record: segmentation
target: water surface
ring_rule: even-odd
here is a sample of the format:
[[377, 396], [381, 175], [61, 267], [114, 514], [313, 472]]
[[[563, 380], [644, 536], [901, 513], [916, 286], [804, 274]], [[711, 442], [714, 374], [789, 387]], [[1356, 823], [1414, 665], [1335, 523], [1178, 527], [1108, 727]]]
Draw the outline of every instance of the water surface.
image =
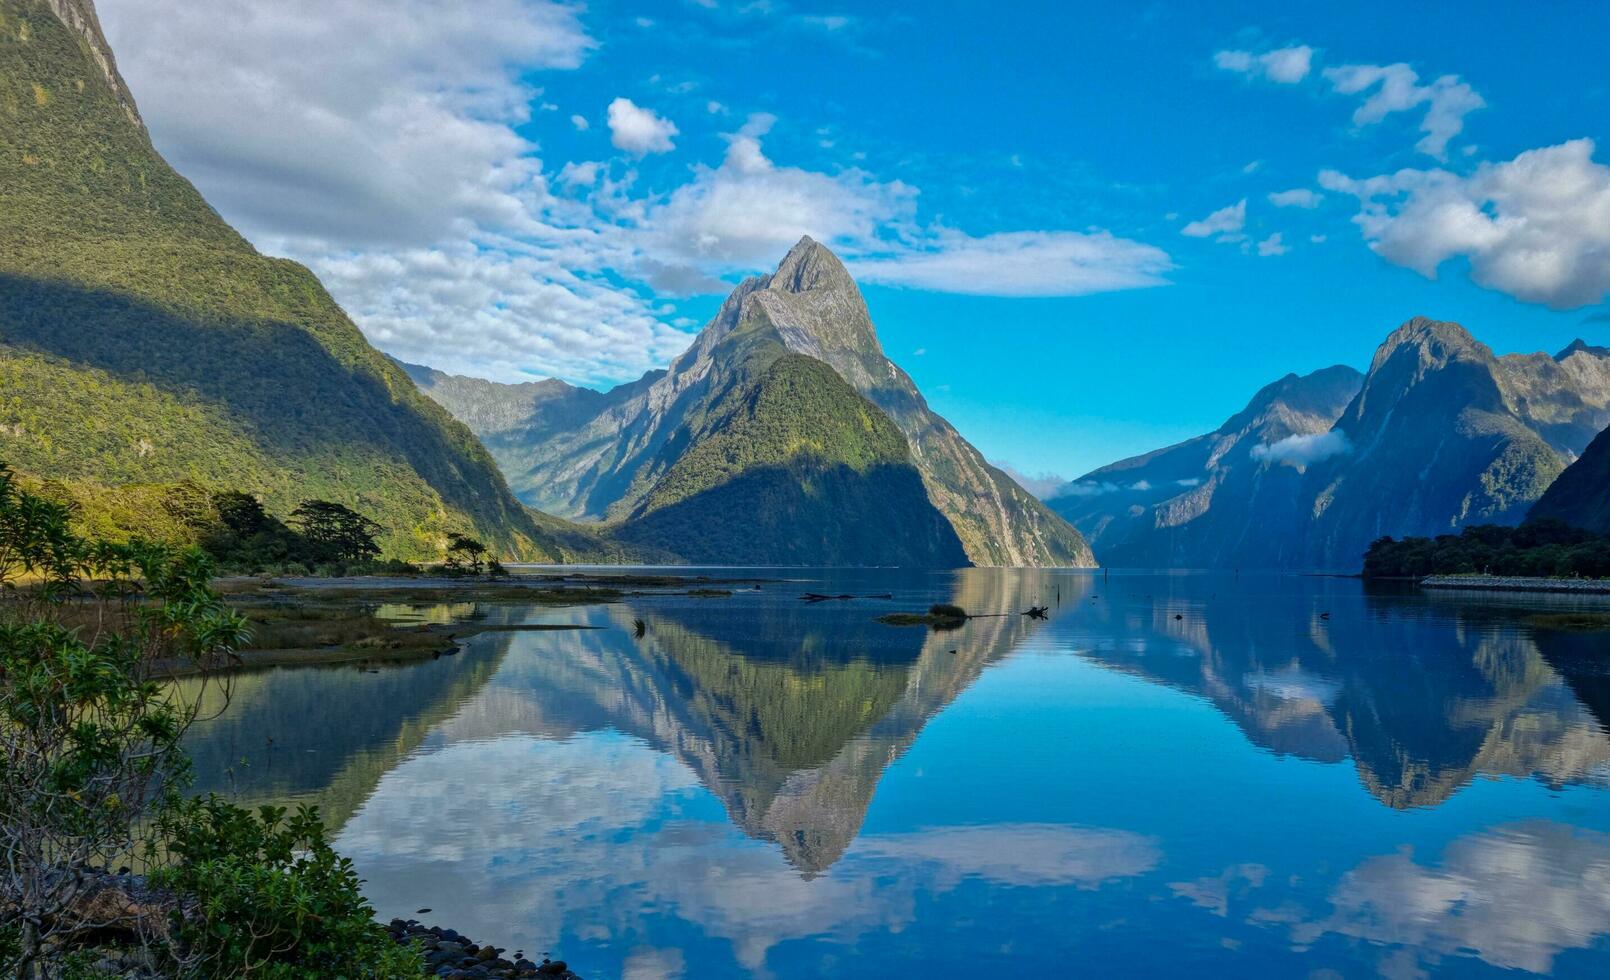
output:
[[[726, 598], [648, 597], [584, 610], [465, 604], [387, 609], [401, 624], [477, 615], [509, 623], [574, 622], [603, 628], [565, 633], [482, 633], [454, 657], [369, 674], [350, 668], [283, 668], [241, 676], [230, 709], [191, 739], [204, 784], [252, 802], [306, 800], [322, 807], [382, 916], [414, 915], [532, 955], [553, 951], [589, 978], [930, 976], [940, 969], [1003, 975], [1486, 975], [1514, 971], [1577, 977], [1610, 972], [1610, 649], [1605, 637], [1532, 628], [1524, 618], [1537, 604], [1576, 609], [1595, 601], [1368, 592], [1357, 580], [1294, 577], [969, 570], [943, 573], [807, 572]], [[951, 633], [878, 625], [873, 617], [941, 600], [989, 615]], [[805, 591], [894, 592], [896, 599], [802, 604]], [[1045, 622], [1018, 615], [1037, 603], [1052, 607]]]

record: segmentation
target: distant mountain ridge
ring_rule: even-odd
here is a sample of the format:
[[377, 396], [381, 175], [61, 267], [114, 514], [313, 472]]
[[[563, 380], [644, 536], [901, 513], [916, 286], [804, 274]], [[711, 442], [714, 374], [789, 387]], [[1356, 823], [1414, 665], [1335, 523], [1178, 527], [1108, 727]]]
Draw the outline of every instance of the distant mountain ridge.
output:
[[[553, 382], [502, 387], [411, 366], [409, 372], [423, 390], [477, 430], [498, 458], [517, 494], [534, 507], [569, 518], [608, 522], [622, 540], [646, 542], [685, 555], [705, 546], [693, 521], [660, 514], [672, 484], [698, 485], [705, 500], [778, 501], [784, 486], [776, 469], [792, 460], [812, 459], [863, 474], [876, 461], [878, 478], [906, 511], [938, 513], [948, 528], [936, 538], [918, 534], [932, 560], [990, 565], [1090, 565], [1094, 558], [1078, 532], [993, 466], [927, 405], [908, 376], [884, 356], [860, 292], [836, 255], [807, 237], [791, 250], [773, 274], [744, 280], [670, 369], [602, 393]], [[844, 506], [868, 507], [869, 543], [906, 524], [891, 509], [835, 477], [822, 485], [838, 488]], [[791, 518], [770, 505], [764, 534], [795, 538], [802, 548], [800, 518], [823, 510], [800, 504]], [[817, 421], [837, 436], [824, 440], [808, 429], [785, 434], [797, 406], [815, 405]], [[755, 479], [759, 465], [774, 470], [765, 492], [710, 482], [711, 472]], [[763, 394], [787, 386], [793, 406]], [[917, 475], [916, 496], [901, 473], [908, 467]], [[740, 421], [746, 437], [736, 440], [727, 429]], [[945, 538], [959, 542], [960, 552], [951, 552]]]
[[437, 558], [449, 532], [474, 533], [505, 556], [557, 560], [568, 552], [559, 537], [587, 538], [527, 511], [510, 493], [492, 458], [464, 426], [419, 392], [405, 375], [370, 345], [305, 267], [259, 254], [155, 151], [103, 35], [91, 0], [0, 0], [0, 271], [0, 459], [82, 507], [82, 519], [96, 534], [163, 536], [186, 528], [186, 509], [210, 489], [240, 489], [260, 495], [281, 516], [306, 497], [322, 497], [353, 506], [381, 523], [386, 553], [405, 558]]
[[[1102, 468], [1075, 481], [1049, 503], [1090, 536], [1104, 564], [1356, 570], [1370, 541], [1380, 536], [1439, 535], [1472, 523], [1518, 523], [1564, 469], [1610, 421], [1610, 352], [1578, 341], [1558, 354], [1496, 356], [1458, 324], [1415, 318], [1396, 329], [1377, 350], [1365, 376], [1338, 367], [1266, 388], [1245, 410], [1209, 436]], [[1274, 389], [1306, 392], [1308, 412], [1291, 412]], [[1270, 405], [1280, 405], [1274, 424], [1246, 422], [1266, 418]]]

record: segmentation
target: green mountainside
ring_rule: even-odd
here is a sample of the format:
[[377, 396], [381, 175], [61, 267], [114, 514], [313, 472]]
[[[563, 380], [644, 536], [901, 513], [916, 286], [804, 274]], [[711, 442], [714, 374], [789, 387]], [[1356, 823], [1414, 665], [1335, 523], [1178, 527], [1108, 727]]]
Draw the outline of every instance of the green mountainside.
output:
[[[524, 502], [562, 517], [605, 523], [621, 541], [661, 546], [683, 556], [724, 554], [720, 548], [814, 562], [1089, 566], [1095, 560], [1078, 532], [981, 457], [948, 423], [930, 410], [910, 379], [884, 356], [860, 292], [838, 258], [808, 237], [792, 248], [775, 273], [743, 281], [671, 368], [601, 394], [551, 381], [525, 385], [497, 385], [410, 366], [415, 382], [483, 437]], [[720, 536], [739, 526], [752, 539], [741, 543]], [[936, 534], [927, 522], [937, 511], [949, 528]]]
[[750, 384], [726, 395], [680, 455], [614, 535], [625, 544], [669, 550], [692, 562], [763, 564], [959, 566], [968, 561], [954, 530], [928, 500], [900, 430], [825, 364], [799, 354], [781, 354]]
[[1415, 318], [1394, 331], [1378, 349], [1365, 377], [1342, 367], [1276, 383], [1216, 433], [1095, 471], [1069, 484], [1049, 503], [1093, 539], [1103, 563], [1138, 566], [1357, 569], [1371, 541], [1384, 536], [1434, 536], [1481, 524], [1516, 524], [1610, 417], [1610, 351], [1578, 342], [1560, 353], [1496, 356], [1458, 324]]
[[353, 506], [383, 525], [385, 551], [401, 558], [435, 557], [449, 531], [473, 532], [506, 555], [559, 558], [563, 546], [510, 493], [492, 458], [465, 427], [420, 393], [402, 370], [370, 346], [307, 268], [257, 253], [155, 151], [105, 44], [89, 0], [0, 0], [0, 335], [0, 458], [84, 506], [86, 521], [116, 532], [148, 530], [128, 521], [172, 484], [247, 490], [283, 516], [303, 498], [320, 497]]

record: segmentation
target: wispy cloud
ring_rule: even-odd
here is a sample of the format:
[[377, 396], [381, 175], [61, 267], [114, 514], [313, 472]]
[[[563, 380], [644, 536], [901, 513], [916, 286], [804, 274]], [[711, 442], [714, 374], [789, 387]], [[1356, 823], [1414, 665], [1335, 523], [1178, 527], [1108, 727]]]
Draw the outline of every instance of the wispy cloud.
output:
[[1219, 242], [1230, 242], [1240, 240], [1246, 217], [1246, 198], [1213, 212], [1205, 218], [1190, 222], [1181, 229], [1181, 235], [1202, 238], [1216, 236]]
[[1278, 84], [1295, 84], [1307, 77], [1311, 69], [1311, 63], [1314, 50], [1306, 45], [1295, 45], [1258, 53], [1244, 50], [1221, 50], [1214, 55], [1215, 65], [1221, 69], [1252, 77], [1263, 78]]
[[1462, 131], [1466, 114], [1486, 106], [1482, 97], [1456, 75], [1444, 75], [1425, 85], [1419, 84], [1419, 75], [1406, 63], [1387, 65], [1353, 64], [1327, 69], [1323, 73], [1335, 92], [1346, 95], [1371, 93], [1352, 115], [1355, 125], [1363, 126], [1378, 122], [1391, 114], [1426, 107], [1419, 129], [1425, 134], [1415, 146], [1419, 151], [1439, 159], [1446, 159], [1447, 143]]

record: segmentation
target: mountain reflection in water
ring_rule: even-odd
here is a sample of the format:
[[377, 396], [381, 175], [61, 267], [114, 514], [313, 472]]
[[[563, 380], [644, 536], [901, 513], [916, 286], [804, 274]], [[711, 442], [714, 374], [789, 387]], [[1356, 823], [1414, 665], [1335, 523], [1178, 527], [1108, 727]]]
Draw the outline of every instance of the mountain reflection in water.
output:
[[[594, 976], [816, 975], [836, 964], [918, 976], [958, 959], [1041, 972], [1075, 954], [1091, 972], [1291, 972], [1301, 956], [1338, 970], [1593, 972], [1605, 966], [1610, 923], [1610, 741], [1604, 636], [1528, 628], [1523, 603], [1369, 591], [1351, 580], [973, 570], [951, 573], [842, 572], [725, 598], [651, 597], [574, 611], [505, 606], [390, 611], [401, 622], [450, 612], [510, 623], [577, 622], [606, 628], [569, 633], [481, 633], [458, 656], [369, 674], [346, 668], [292, 668], [243, 675], [231, 706], [192, 738], [203, 785], [252, 801], [303, 800], [321, 805], [384, 915], [433, 906], [436, 919], [530, 952], [551, 949]], [[880, 625], [873, 617], [941, 600], [986, 615], [951, 633]], [[804, 591], [895, 592], [894, 601], [799, 602]], [[1035, 603], [1053, 607], [1045, 623], [1019, 614]]]

